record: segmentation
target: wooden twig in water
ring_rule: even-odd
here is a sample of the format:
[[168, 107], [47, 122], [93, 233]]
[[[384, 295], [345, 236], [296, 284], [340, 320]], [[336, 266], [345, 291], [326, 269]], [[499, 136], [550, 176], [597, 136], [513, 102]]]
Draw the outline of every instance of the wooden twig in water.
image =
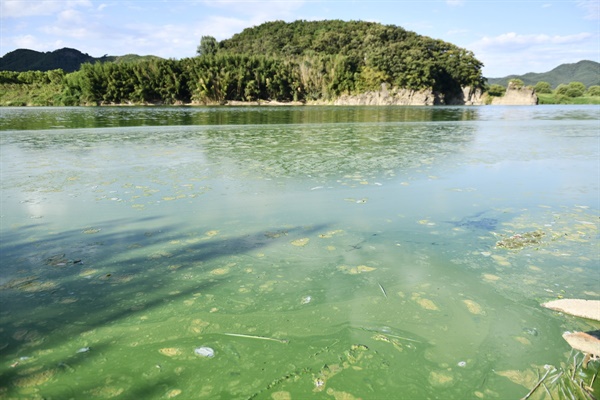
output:
[[550, 370], [547, 370], [543, 377], [539, 380], [537, 384], [534, 386], [526, 396], [521, 399], [524, 400], [528, 399], [543, 382], [547, 376], [550, 372]]
[[382, 285], [379, 282], [378, 284], [385, 298], [387, 298], [388, 297], [386, 292]]
[[550, 384], [554, 384], [562, 375], [564, 372], [565, 371], [561, 371], [550, 383]]
[[577, 353], [574, 357], [573, 366], [573, 370], [572, 374], [571, 379], [574, 380], [576, 371], [578, 366], [577, 359]]
[[273, 341], [286, 344], [290, 341], [285, 339], [272, 338], [260, 336], [248, 335], [244, 334], [228, 333], [222, 333], [225, 335], [229, 336], [246, 338], [264, 340]]
[[551, 393], [548, 389], [546, 385], [543, 382], [542, 385], [544, 388], [546, 392], [550, 398], [551, 400], [555, 400], [554, 399]]
[[387, 336], [395, 338], [412, 342], [420, 343], [424, 343], [421, 341], [404, 337], [397, 335], [389, 333], [389, 332], [377, 329], [370, 328], [364, 327], [359, 328], [366, 331], [374, 332], [386, 335]]

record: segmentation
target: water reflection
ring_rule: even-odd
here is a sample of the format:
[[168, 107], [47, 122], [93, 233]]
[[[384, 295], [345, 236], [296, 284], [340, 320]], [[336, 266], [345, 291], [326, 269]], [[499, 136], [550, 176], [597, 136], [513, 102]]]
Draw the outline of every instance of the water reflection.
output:
[[64, 108], [18, 108], [4, 107], [0, 120], [0, 130], [26, 130], [149, 126], [216, 125], [234, 125], [287, 124], [391, 122], [458, 121], [474, 120], [478, 118], [479, 108], [469, 107], [343, 107], [336, 106], [324, 107], [305, 106], [294, 107], [249, 107], [117, 107], [95, 108], [80, 107]]

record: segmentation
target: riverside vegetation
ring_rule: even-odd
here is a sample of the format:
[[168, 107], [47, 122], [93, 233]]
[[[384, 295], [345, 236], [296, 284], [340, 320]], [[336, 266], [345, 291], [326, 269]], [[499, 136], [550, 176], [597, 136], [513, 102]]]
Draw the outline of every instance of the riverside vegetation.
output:
[[[581, 82], [571, 82], [567, 84], [559, 84], [553, 90], [549, 82], [541, 81], [531, 87], [535, 92], [538, 98], [540, 104], [600, 104], [600, 85], [592, 85], [587, 87]], [[498, 97], [504, 95], [506, 88], [499, 84], [493, 84], [489, 86], [487, 93], [491, 97]], [[513, 79], [509, 81], [514, 87], [520, 88], [524, 86], [524, 82], [519, 79]]]
[[[19, 71], [0, 70], [0, 106], [57, 106], [123, 104], [220, 104], [238, 101], [252, 102], [273, 100], [282, 102], [331, 101], [342, 95], [353, 95], [378, 90], [383, 86], [414, 90], [433, 90], [438, 104], [452, 100], [465, 86], [485, 91], [484, 104], [490, 104], [493, 97], [503, 96], [506, 90], [503, 79], [493, 78], [488, 85], [481, 71], [483, 64], [469, 51], [446, 42], [419, 35], [396, 26], [366, 22], [322, 21], [270, 22], [251, 28], [220, 42], [210, 36], [203, 36], [197, 51], [197, 57], [178, 60], [134, 56], [92, 58], [73, 49], [64, 49], [47, 54], [36, 64], [36, 68], [47, 61], [49, 68], [25, 70], [22, 64], [33, 56], [29, 53], [12, 57], [10, 65]], [[509, 81], [534, 88], [540, 104], [600, 104], [600, 85], [575, 82], [556, 84], [554, 90], [546, 80], [532, 85], [533, 76], [546, 77], [552, 82], [565, 80], [561, 76], [576, 69], [579, 76], [588, 77], [581, 69], [596, 65], [591, 61], [582, 61], [576, 64], [560, 66], [547, 74], [525, 74], [522, 79], [514, 77]], [[80, 68], [73, 65], [56, 70], [57, 57], [67, 53], [73, 58], [78, 54], [87, 61]]]
[[0, 83], [2, 87], [2, 105], [89, 105], [112, 104], [220, 104], [230, 101], [257, 101], [261, 100], [292, 101], [331, 100], [343, 94], [353, 94], [379, 89], [382, 83], [394, 87], [416, 90], [429, 89], [443, 97], [460, 93], [462, 87], [483, 88], [485, 83], [481, 70], [483, 64], [469, 51], [447, 42], [419, 35], [396, 26], [367, 22], [322, 21], [270, 22], [243, 31], [229, 39], [218, 42], [211, 36], [203, 36], [196, 57], [180, 59], [153, 59], [130, 63], [85, 63], [78, 71], [67, 73], [61, 70], [16, 72], [6, 71], [0, 72]]

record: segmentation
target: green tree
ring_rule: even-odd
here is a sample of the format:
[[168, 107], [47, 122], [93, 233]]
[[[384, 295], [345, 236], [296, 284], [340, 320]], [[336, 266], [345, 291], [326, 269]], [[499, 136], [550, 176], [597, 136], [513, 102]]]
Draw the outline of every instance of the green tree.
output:
[[567, 91], [569, 88], [569, 86], [565, 84], [560, 84], [555, 88], [554, 93], [556, 95], [560, 95], [565, 96]]
[[600, 96], [600, 86], [598, 85], [594, 85], [589, 87], [586, 93], [589, 96]]
[[202, 36], [200, 44], [197, 48], [197, 55], [201, 56], [210, 55], [216, 55], [218, 48], [218, 42], [214, 37], [210, 36]]
[[535, 92], [538, 93], [552, 93], [552, 89], [550, 83], [543, 81], [539, 81], [534, 87]]
[[583, 83], [579, 82], [570, 82], [568, 85], [568, 89], [566, 93], [568, 97], [581, 97], [585, 93], [586, 89], [585, 85]]
[[487, 92], [490, 96], [499, 97], [503, 96], [507, 89], [503, 86], [498, 84], [491, 84]]
[[514, 78], [516, 79], [511, 79], [509, 82], [509, 86], [511, 86], [517, 89], [523, 88], [524, 86], [524, 82], [520, 79], [518, 79]]

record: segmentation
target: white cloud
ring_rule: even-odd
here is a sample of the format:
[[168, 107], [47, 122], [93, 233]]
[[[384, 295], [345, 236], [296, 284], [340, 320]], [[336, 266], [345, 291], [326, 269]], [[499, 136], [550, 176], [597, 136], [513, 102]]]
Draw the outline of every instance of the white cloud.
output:
[[212, 16], [202, 22], [201, 26], [197, 31], [198, 36], [208, 35], [213, 36], [218, 40], [228, 39], [235, 34], [241, 32], [243, 29], [265, 22], [260, 20], [252, 20], [250, 21], [237, 18], [217, 16]]
[[64, 23], [75, 23], [79, 24], [83, 22], [84, 18], [83, 19], [83, 14], [78, 11], [71, 9], [69, 10], [65, 10], [61, 12], [58, 14], [58, 18], [59, 22]]
[[253, 20], [261, 20], [261, 22], [269, 20], [294, 18], [296, 11], [304, 5], [305, 0], [291, 0], [287, 1], [275, 0], [213, 0], [211, 1], [203, 1], [206, 6], [225, 9], [229, 15], [234, 14], [241, 14], [249, 16]]
[[451, 36], [454, 35], [460, 35], [465, 34], [471, 32], [467, 29], [455, 29], [447, 32], [447, 35]]
[[599, 55], [597, 49], [597, 37], [589, 33], [584, 32], [572, 35], [520, 34], [511, 32], [492, 37], [484, 37], [468, 46], [484, 64], [484, 75], [490, 77], [498, 77], [513, 74], [523, 74], [529, 72], [546, 72], [563, 63], [571, 63], [586, 59], [597, 60]]
[[596, 20], [600, 19], [600, 2], [597, 0], [580, 0], [576, 2], [578, 6], [586, 11], [585, 19]]
[[33, 16], [43, 16], [52, 15], [58, 12], [78, 7], [91, 7], [92, 5], [89, 0], [79, 0], [57, 1], [48, 0], [44, 1], [18, 0], [3, 0], [0, 4], [0, 15], [4, 18], [13, 18]]
[[98, 30], [98, 26], [88, 20], [88, 15], [73, 9], [68, 9], [58, 12], [56, 20], [51, 23], [53, 24], [39, 26], [38, 30], [47, 35], [53, 35], [59, 38], [67, 38], [82, 39], [96, 36], [94, 32]]
[[447, 4], [450, 6], [462, 6], [465, 4], [465, 0], [446, 0], [446, 4]]
[[37, 47], [35, 46], [39, 44], [39, 40], [34, 36], [29, 34], [28, 35], [18, 36], [13, 38], [12, 42], [14, 43], [17, 48], [24, 48], [31, 49]]
[[481, 39], [473, 44], [473, 47], [481, 49], [492, 48], [508, 48], [529, 47], [542, 44], [558, 44], [577, 43], [587, 39], [593, 36], [589, 33], [583, 32], [578, 34], [561, 36], [557, 35], [552, 36], [545, 34], [533, 34], [523, 35], [513, 32], [509, 32], [493, 37], [489, 37], [485, 36]]

